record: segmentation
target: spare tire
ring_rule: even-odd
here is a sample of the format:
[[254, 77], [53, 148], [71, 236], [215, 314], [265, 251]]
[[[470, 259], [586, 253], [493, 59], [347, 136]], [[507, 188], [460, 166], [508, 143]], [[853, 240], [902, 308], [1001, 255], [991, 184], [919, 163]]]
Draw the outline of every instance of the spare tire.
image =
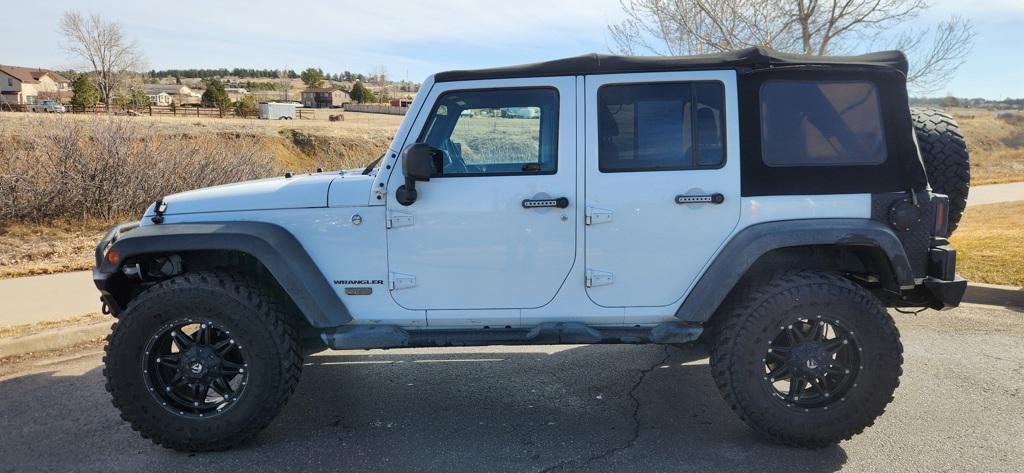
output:
[[961, 219], [966, 207], [969, 190], [970, 176], [969, 153], [962, 132], [952, 117], [943, 111], [935, 109], [912, 108], [911, 111], [917, 142], [930, 185], [935, 193], [944, 194], [949, 197], [949, 233], [952, 234]]

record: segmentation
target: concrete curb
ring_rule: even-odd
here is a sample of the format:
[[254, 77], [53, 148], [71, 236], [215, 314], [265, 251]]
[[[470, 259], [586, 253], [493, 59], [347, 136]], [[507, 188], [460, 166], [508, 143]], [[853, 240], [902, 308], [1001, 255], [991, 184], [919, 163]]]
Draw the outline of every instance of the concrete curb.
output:
[[6, 339], [0, 339], [0, 358], [22, 355], [30, 353], [63, 349], [103, 337], [109, 334], [112, 321], [100, 321], [92, 324], [64, 327]]
[[1007, 306], [1024, 307], [1024, 288], [1019, 287], [977, 283], [971, 282], [968, 286], [964, 295], [963, 302], [990, 305]]

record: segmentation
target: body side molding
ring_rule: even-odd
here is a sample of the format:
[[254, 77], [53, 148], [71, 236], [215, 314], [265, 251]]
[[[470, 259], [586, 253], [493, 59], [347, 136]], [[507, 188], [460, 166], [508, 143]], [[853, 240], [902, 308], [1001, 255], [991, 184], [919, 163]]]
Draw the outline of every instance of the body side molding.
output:
[[[327, 327], [345, 324], [352, 320], [351, 315], [330, 284], [302, 245], [290, 232], [275, 224], [256, 222], [217, 222], [213, 223], [184, 223], [141, 226], [119, 235], [109, 249], [119, 253], [121, 263], [136, 255], [212, 250], [236, 251], [248, 254], [261, 262], [290, 297], [313, 327]], [[93, 271], [94, 282], [103, 294], [110, 294], [120, 265], [113, 265], [99, 255], [116, 233], [112, 231], [97, 248], [97, 266]]]
[[676, 311], [675, 317], [684, 321], [703, 322], [708, 320], [747, 271], [760, 257], [770, 251], [782, 248], [815, 245], [862, 246], [879, 248], [885, 253], [897, 282], [902, 286], [914, 286], [914, 278], [907, 256], [896, 234], [890, 228], [879, 222], [865, 219], [814, 219], [810, 220], [791, 220], [756, 224], [739, 231], [718, 254]]

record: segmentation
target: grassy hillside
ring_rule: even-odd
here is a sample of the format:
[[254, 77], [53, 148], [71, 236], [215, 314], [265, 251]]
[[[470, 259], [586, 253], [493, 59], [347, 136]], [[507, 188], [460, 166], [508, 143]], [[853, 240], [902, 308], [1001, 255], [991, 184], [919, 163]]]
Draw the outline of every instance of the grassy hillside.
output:
[[952, 112], [964, 132], [971, 155], [972, 186], [1008, 182], [1024, 181], [1024, 114], [997, 117], [988, 111], [959, 109]]

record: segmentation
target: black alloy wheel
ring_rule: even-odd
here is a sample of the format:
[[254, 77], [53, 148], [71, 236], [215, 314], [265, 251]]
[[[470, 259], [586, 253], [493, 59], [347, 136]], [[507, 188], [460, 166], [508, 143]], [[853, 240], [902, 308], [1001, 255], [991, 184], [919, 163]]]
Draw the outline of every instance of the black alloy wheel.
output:
[[209, 321], [195, 322], [190, 319], [166, 325], [152, 339], [146, 347], [143, 370], [148, 389], [164, 407], [178, 415], [204, 417], [220, 414], [231, 407], [243, 394], [249, 374], [246, 370], [248, 364], [243, 348], [232, 337], [230, 331]]
[[773, 396], [788, 406], [803, 409], [828, 409], [833, 403], [845, 401], [845, 394], [855, 385], [856, 379], [861, 370], [860, 351], [854, 332], [843, 327], [838, 320], [828, 320], [821, 316], [795, 319], [791, 324], [779, 327], [779, 332], [768, 344], [763, 360], [765, 372], [763, 380]]

